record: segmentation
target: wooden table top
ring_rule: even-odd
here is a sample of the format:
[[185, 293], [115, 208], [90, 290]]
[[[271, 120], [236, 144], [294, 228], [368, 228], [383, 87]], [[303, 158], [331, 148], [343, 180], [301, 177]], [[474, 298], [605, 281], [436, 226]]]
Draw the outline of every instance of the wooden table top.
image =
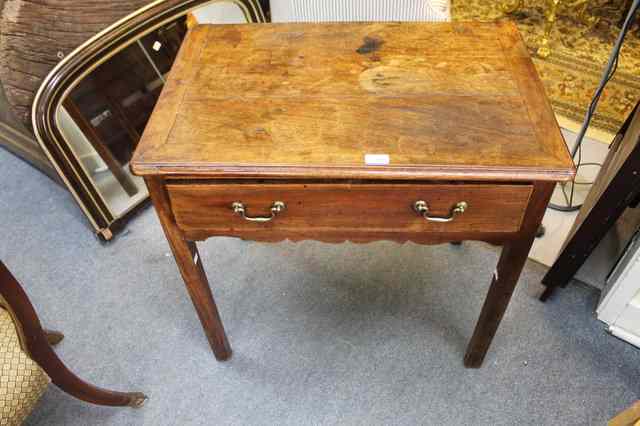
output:
[[346, 23], [340, 24], [275, 24], [198, 26], [187, 36], [132, 161], [131, 168], [138, 175], [204, 175], [212, 177], [377, 179], [568, 180], [574, 175], [574, 168], [541, 82], [516, 27], [510, 23]]

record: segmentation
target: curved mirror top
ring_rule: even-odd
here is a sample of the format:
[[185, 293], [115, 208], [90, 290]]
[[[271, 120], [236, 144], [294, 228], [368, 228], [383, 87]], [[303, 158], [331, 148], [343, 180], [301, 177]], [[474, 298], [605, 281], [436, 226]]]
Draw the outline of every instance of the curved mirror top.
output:
[[128, 164], [157, 100], [187, 30], [186, 19], [182, 17], [148, 34], [130, 45], [93, 70], [80, 81], [64, 99], [56, 114], [58, 126], [84, 171], [91, 177], [102, 199], [114, 217], [121, 216], [149, 195], [142, 179], [131, 174]]
[[148, 192], [143, 180], [130, 172], [129, 162], [142, 134], [190, 25], [197, 23], [225, 24], [230, 23], [263, 22], [264, 17], [258, 0], [164, 0], [155, 2], [122, 20], [90, 40], [70, 54], [47, 76], [36, 97], [33, 108], [34, 128], [38, 141], [98, 234], [107, 240], [112, 237], [111, 226], [148, 198]]

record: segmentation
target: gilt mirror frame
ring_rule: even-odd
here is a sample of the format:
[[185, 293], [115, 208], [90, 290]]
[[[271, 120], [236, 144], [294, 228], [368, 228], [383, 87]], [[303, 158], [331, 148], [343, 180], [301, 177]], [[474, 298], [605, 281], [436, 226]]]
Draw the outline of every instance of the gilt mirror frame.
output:
[[113, 235], [112, 229], [117, 227], [132, 210], [119, 217], [114, 217], [91, 177], [80, 163], [79, 159], [62, 132], [58, 120], [58, 111], [65, 99], [80, 82], [97, 67], [147, 34], [173, 21], [202, 6], [218, 3], [235, 4], [240, 8], [248, 23], [262, 23], [267, 21], [258, 0], [157, 0], [113, 24], [91, 38], [74, 50], [59, 62], [43, 81], [35, 97], [32, 108], [32, 122], [35, 135], [40, 145], [75, 200], [89, 220], [99, 237], [104, 240], [110, 240]]

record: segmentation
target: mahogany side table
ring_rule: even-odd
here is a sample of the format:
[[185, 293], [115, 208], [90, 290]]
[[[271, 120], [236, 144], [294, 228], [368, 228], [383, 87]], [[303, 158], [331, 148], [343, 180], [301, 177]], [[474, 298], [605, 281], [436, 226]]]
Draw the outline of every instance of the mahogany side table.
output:
[[531, 59], [515, 25], [506, 23], [351, 23], [347, 24], [280, 24], [197, 26], [187, 36], [132, 161], [133, 173], [144, 177], [183, 278], [217, 360], [226, 360], [232, 354], [195, 243], [213, 236], [231, 236], [250, 240], [271, 241], [312, 239], [326, 242], [390, 240], [428, 244], [467, 240], [480, 240], [504, 246], [464, 360], [466, 367], [480, 366], [512, 295], [556, 181], [569, 181], [576, 172]]

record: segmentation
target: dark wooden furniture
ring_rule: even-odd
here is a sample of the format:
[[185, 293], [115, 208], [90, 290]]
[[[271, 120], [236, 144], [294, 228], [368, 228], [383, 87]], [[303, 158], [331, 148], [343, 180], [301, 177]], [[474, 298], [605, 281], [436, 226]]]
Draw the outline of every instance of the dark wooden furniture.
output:
[[565, 287], [577, 272], [609, 230], [628, 207], [637, 207], [640, 197], [640, 109], [638, 103], [617, 134], [609, 148], [609, 152], [593, 185], [577, 217], [558, 257], [544, 277], [542, 283], [547, 287], [540, 297], [541, 301], [546, 301], [558, 286]]
[[7, 309], [15, 323], [21, 346], [28, 356], [41, 367], [55, 385], [65, 392], [81, 400], [99, 405], [140, 407], [148, 399], [144, 394], [137, 392], [126, 393], [102, 389], [84, 381], [70, 371], [58, 357], [51, 346], [60, 342], [64, 337], [61, 333], [42, 329], [41, 325], [35, 310], [23, 289], [4, 264], [0, 260], [0, 309]]
[[534, 66], [515, 26], [509, 23], [465, 24], [388, 23], [384, 24], [306, 24], [197, 26], [187, 37], [131, 163], [134, 173], [143, 176], [188, 290], [217, 360], [225, 360], [232, 354], [194, 241], [214, 236], [229, 236], [262, 241], [313, 239], [328, 242], [390, 240], [429, 244], [470, 239], [505, 245], [465, 358], [466, 367], [480, 366], [512, 294], [555, 183], [571, 179], [575, 171]]

